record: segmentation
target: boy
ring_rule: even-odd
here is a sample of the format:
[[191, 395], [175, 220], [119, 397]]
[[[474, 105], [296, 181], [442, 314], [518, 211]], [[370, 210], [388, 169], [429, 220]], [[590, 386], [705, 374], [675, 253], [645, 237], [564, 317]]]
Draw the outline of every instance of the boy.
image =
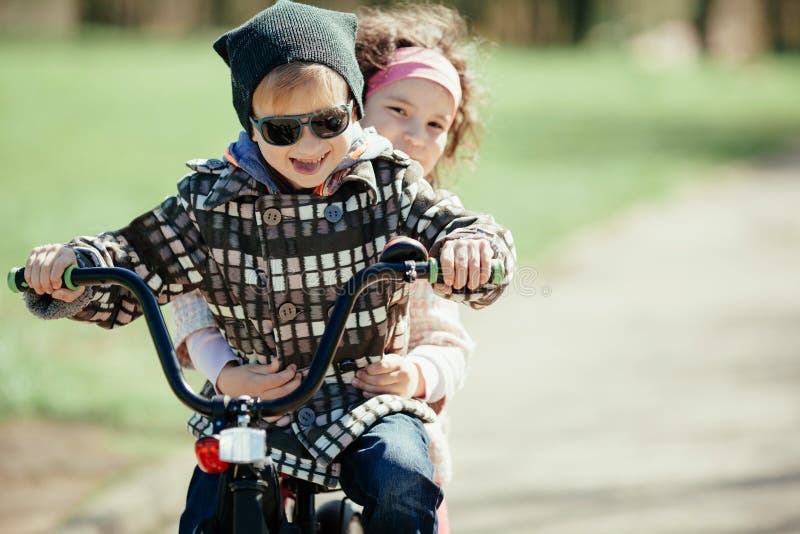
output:
[[[119, 287], [96, 287], [71, 291], [61, 288], [60, 276], [68, 265], [125, 267], [138, 272], [163, 304], [178, 294], [200, 289], [227, 341], [243, 359], [220, 370], [216, 387], [225, 394], [277, 398], [296, 388], [314, 350], [339, 286], [356, 271], [376, 261], [386, 241], [400, 234], [418, 239], [442, 261], [448, 286], [473, 290], [462, 298], [477, 308], [498, 298], [503, 286], [485, 286], [491, 257], [503, 258], [509, 273], [513, 260], [511, 237], [489, 217], [465, 211], [456, 197], [432, 191], [423, 178], [420, 165], [395, 152], [384, 138], [365, 134], [354, 121], [362, 115], [363, 81], [354, 54], [355, 16], [282, 1], [220, 38], [213, 46], [230, 67], [234, 107], [245, 132], [227, 150], [225, 160], [189, 161], [194, 173], [180, 181], [178, 193], [121, 230], [34, 249], [26, 265], [26, 280], [39, 297], [28, 294], [29, 305], [40, 314], [69, 316], [110, 328], [128, 323], [141, 313], [135, 300]], [[383, 394], [367, 399], [351, 384], [356, 371], [388, 354], [406, 354], [408, 286], [377, 283], [358, 300], [329, 377], [311, 401], [293, 413], [268, 423], [271, 454], [281, 472], [330, 486], [340, 485], [355, 502], [363, 505], [368, 531], [432, 532], [436, 527], [435, 511], [442, 493], [433, 480], [422, 423], [435, 417], [423, 401]], [[187, 512], [208, 496], [190, 489]], [[181, 527], [190, 531], [202, 515], [192, 514]], [[194, 426], [199, 435], [209, 430], [207, 420], [198, 420]]]

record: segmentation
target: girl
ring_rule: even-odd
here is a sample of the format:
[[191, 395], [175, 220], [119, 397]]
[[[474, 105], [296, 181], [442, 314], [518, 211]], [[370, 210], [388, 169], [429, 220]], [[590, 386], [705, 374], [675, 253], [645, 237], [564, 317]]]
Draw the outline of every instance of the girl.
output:
[[[429, 181], [437, 188], [442, 164], [454, 162], [463, 153], [475, 157], [478, 138], [476, 115], [477, 86], [466, 61], [475, 50], [475, 44], [468, 39], [465, 20], [455, 11], [440, 5], [406, 5], [398, 8], [381, 10], [367, 8], [360, 10], [356, 54], [366, 82], [364, 126], [374, 128], [397, 148], [420, 162]], [[424, 399], [440, 414], [439, 422], [427, 425], [431, 440], [430, 453], [436, 469], [436, 481], [441, 485], [450, 480], [450, 455], [441, 425], [446, 419], [442, 411], [445, 403], [463, 383], [473, 343], [460, 322], [456, 303], [436, 297], [427, 282], [421, 281], [413, 288], [410, 305], [410, 331], [409, 354], [405, 358], [391, 354], [359, 371], [352, 385], [362, 389], [367, 396], [384, 393]], [[202, 297], [195, 294], [182, 297], [174, 302], [179, 352], [186, 364], [189, 360], [222, 392], [226, 390], [222, 370], [239, 362], [211, 318]], [[449, 532], [446, 505], [439, 507], [439, 532]], [[455, 287], [472, 286], [472, 281], [455, 280]], [[209, 483], [215, 483], [211, 475], [195, 474]], [[329, 184], [323, 184], [314, 193], [324, 195]], [[443, 268], [447, 268], [448, 258], [442, 258]], [[204, 484], [203, 480], [193, 480], [193, 485]]]
[[[479, 132], [477, 113], [479, 88], [467, 61], [476, 54], [476, 43], [469, 39], [465, 20], [455, 11], [440, 5], [406, 5], [392, 9], [364, 9], [359, 12], [359, 31], [356, 44], [356, 54], [366, 81], [364, 125], [374, 127], [397, 148], [422, 164], [427, 179], [435, 187], [441, 187], [441, 168], [458, 160], [476, 157]], [[457, 304], [435, 296], [429, 284], [419, 280], [413, 289], [410, 305], [410, 339], [408, 360], [419, 366], [426, 388], [424, 397], [439, 414], [438, 422], [426, 425], [430, 438], [430, 453], [436, 470], [435, 479], [441, 485], [451, 479], [451, 458], [445, 433], [447, 421], [444, 404], [463, 384], [467, 369], [467, 359], [475, 346], [461, 324]], [[440, 534], [450, 532], [445, 498], [438, 510]], [[385, 392], [378, 377], [365, 376], [365, 391], [372, 393]]]

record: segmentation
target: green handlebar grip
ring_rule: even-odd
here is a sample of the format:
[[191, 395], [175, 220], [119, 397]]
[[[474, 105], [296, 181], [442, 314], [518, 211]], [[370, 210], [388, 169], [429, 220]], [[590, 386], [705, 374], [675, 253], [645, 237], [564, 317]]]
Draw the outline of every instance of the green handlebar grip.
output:
[[22, 268], [18, 268], [16, 267], [11, 269], [8, 273], [7, 278], [7, 283], [9, 288], [13, 293], [17, 293], [21, 292], [21, 288], [27, 288], [27, 284], [25, 283], [23, 278], [21, 282], [18, 282], [17, 279], [18, 274], [24, 272]]
[[73, 283], [72, 278], [72, 272], [79, 267], [73, 264], [67, 267], [64, 272], [62, 278], [62, 282], [64, 286], [68, 289], [73, 290], [77, 290], [79, 286]]
[[491, 283], [496, 285], [502, 283], [505, 278], [505, 270], [503, 261], [495, 259], [496, 260], [492, 260], [492, 275], [490, 279]]
[[[18, 293], [29, 288], [29, 287], [24, 278], [24, 268], [20, 267], [18, 268], [12, 268], [7, 275], [7, 283], [10, 290], [15, 293]], [[65, 270], [62, 276], [62, 281], [63, 287], [72, 290], [76, 290], [79, 286], [73, 283], [72, 278], [72, 272], [79, 266], [75, 265], [70, 265]]]
[[429, 283], [433, 284], [437, 282], [439, 274], [438, 261], [433, 258], [429, 258], [428, 262], [429, 264], [429, 280], [428, 278]]
[[[503, 261], [498, 259], [493, 259], [491, 263], [491, 274], [489, 282], [494, 285], [502, 283], [505, 278], [505, 270]], [[429, 275], [428, 279], [429, 283], [433, 284], [441, 281], [441, 273], [438, 260], [431, 258], [428, 260], [429, 266]]]

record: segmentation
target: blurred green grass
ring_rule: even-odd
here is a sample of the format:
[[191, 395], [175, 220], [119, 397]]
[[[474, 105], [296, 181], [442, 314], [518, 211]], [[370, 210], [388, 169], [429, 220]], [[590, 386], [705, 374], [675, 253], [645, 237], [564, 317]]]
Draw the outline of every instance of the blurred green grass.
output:
[[491, 58], [486, 69], [490, 86], [489, 119], [478, 171], [458, 183], [465, 204], [493, 213], [514, 231], [521, 260], [536, 263], [565, 234], [617, 211], [631, 203], [660, 195], [684, 180], [702, 178], [714, 166], [761, 157], [779, 150], [800, 139], [800, 104], [796, 96], [800, 81], [800, 57], [772, 58], [756, 64], [734, 67], [707, 62], [660, 72], [647, 69], [626, 55], [599, 50], [532, 51], [521, 49], [500, 49]]
[[[484, 67], [489, 93], [485, 142], [477, 169], [459, 176], [454, 186], [469, 207], [491, 212], [514, 231], [522, 262], [537, 262], [566, 234], [645, 198], [655, 197], [686, 180], [703, 178], [717, 165], [759, 157], [780, 150], [800, 134], [799, 57], [784, 57], [742, 67], [706, 64], [658, 73], [647, 70], [619, 52], [558, 50], [542, 51], [502, 48], [493, 51]], [[3, 40], [0, 46], [0, 174], [4, 193], [0, 198], [0, 219], [5, 237], [0, 243], [0, 264], [6, 268], [22, 263], [32, 246], [121, 226], [174, 191], [174, 184], [186, 172], [182, 162], [195, 157], [218, 157], [238, 130], [230, 101], [228, 71], [211, 50], [212, 35], [170, 41], [127, 33], [93, 33], [68, 41]], [[92, 421], [130, 433], [179, 435], [187, 414], [166, 387], [143, 324], [111, 332], [66, 321], [45, 323], [28, 316], [18, 298], [3, 290], [0, 299], [0, 416], [29, 415]]]

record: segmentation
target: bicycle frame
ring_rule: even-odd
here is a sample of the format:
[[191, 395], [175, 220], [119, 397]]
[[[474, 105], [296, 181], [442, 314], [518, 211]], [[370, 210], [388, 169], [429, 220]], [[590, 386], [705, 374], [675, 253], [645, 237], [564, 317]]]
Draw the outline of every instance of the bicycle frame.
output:
[[[286, 413], [305, 403], [320, 387], [342, 337], [346, 320], [352, 310], [359, 295], [373, 283], [390, 280], [402, 280], [413, 281], [418, 273], [426, 275], [431, 267], [427, 261], [418, 264], [392, 263], [378, 263], [355, 274], [340, 291], [306, 377], [299, 388], [283, 398], [267, 401], [242, 397], [214, 396], [210, 400], [196, 394], [189, 386], [182, 375], [173, 344], [157, 302], [144, 281], [131, 271], [115, 268], [97, 268], [75, 269], [72, 273], [72, 282], [79, 285], [116, 283], [129, 289], [141, 303], [150, 333], [161, 362], [162, 369], [173, 392], [187, 407], [212, 418], [215, 433], [238, 420], [240, 426], [250, 425], [261, 417]], [[275, 468], [267, 455], [265, 465], [261, 468], [246, 464], [233, 464], [222, 476], [216, 520], [224, 526], [230, 520], [232, 533], [265, 534], [280, 532], [286, 524]], [[316, 525], [312, 488], [304, 487], [304, 491], [298, 493], [296, 527], [302, 533], [314, 534]]]
[[[64, 287], [115, 284], [127, 288], [139, 301], [164, 374], [173, 392], [187, 407], [212, 419], [215, 434], [223, 429], [252, 427], [258, 419], [287, 413], [304, 404], [320, 388], [344, 332], [346, 320], [360, 294], [372, 284], [384, 281], [399, 281], [410, 283], [422, 277], [433, 283], [442, 280], [436, 260], [426, 260], [427, 253], [420, 243], [405, 239], [397, 243], [391, 243], [384, 249], [379, 262], [356, 273], [340, 291], [305, 378], [297, 389], [282, 398], [271, 400], [252, 399], [246, 396], [235, 398], [220, 394], [208, 399], [195, 393], [184, 379], [171, 338], [155, 297], [143, 280], [132, 271], [121, 268], [76, 268], [65, 271]], [[231, 524], [233, 533], [274, 534], [287, 529], [313, 534], [315, 526], [312, 483], [298, 485], [304, 497], [296, 503], [299, 508], [298, 525], [286, 526], [277, 475], [268, 455], [264, 451], [264, 461], [233, 462], [223, 476], [217, 517], [223, 525]], [[10, 287], [19, 291], [26, 289], [23, 269], [9, 272], [8, 281]], [[502, 265], [495, 261], [491, 282], [496, 283], [503, 278]]]

